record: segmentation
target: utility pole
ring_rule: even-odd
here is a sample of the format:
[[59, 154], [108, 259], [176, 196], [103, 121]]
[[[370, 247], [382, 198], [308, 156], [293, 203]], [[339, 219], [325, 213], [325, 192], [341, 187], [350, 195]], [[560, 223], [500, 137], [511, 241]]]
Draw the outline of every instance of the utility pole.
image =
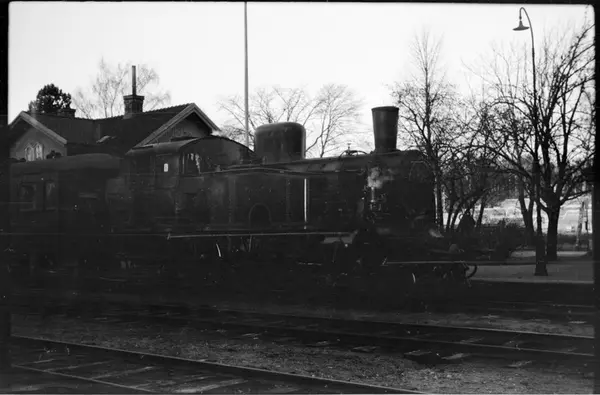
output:
[[597, 136], [595, 138], [595, 149], [593, 163], [593, 171], [592, 175], [593, 179], [592, 200], [592, 243], [594, 272], [594, 293], [595, 299], [594, 304], [596, 308], [595, 319], [595, 361], [596, 365], [594, 371], [594, 389], [593, 393], [600, 394], [600, 302], [600, 162], [597, 157], [599, 148], [599, 144]]
[[248, 87], [248, 39], [247, 16], [247, 2], [244, 2], [244, 30], [245, 52], [245, 126], [246, 146], [248, 147], [250, 146], [249, 123], [249, 110]]

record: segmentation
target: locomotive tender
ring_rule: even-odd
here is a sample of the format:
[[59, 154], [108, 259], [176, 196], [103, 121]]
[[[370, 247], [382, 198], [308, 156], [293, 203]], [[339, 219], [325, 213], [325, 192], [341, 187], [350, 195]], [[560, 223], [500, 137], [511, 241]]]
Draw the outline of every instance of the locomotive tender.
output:
[[[427, 232], [433, 222], [434, 209], [433, 178], [420, 152], [396, 150], [398, 113], [397, 107], [372, 108], [375, 150], [369, 154], [348, 150], [337, 157], [305, 159], [305, 128], [297, 123], [264, 124], [255, 131], [255, 151], [226, 137], [179, 138], [168, 142], [135, 147], [122, 158], [103, 153], [79, 155], [11, 165], [11, 237], [13, 248], [28, 254], [31, 269], [47, 260], [75, 267], [86, 261], [106, 261], [118, 253], [126, 255], [170, 259], [183, 256], [248, 254], [257, 251], [295, 260], [330, 262], [336, 260], [343, 266], [358, 263], [376, 267], [388, 260], [408, 260], [423, 256], [428, 249]], [[343, 262], [337, 252], [340, 247], [345, 251]]]

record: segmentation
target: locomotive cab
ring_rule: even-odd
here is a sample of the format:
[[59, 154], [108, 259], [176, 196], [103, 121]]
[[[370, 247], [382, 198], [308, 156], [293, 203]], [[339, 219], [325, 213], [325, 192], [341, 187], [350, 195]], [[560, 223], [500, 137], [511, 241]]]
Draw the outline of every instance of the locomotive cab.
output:
[[[205, 175], [247, 163], [254, 158], [252, 151], [244, 146], [226, 138], [215, 136], [208, 136], [200, 138], [177, 139], [167, 143], [160, 143], [136, 147], [126, 154], [126, 178], [131, 190], [132, 200], [131, 208], [135, 227], [149, 227], [159, 231], [171, 231], [180, 225], [192, 222], [192, 200], [199, 200], [197, 195], [202, 195], [207, 184], [198, 179]], [[205, 203], [198, 211], [205, 212], [209, 203]], [[218, 186], [214, 185], [210, 189], [218, 192]]]
[[124, 169], [124, 184], [129, 186], [131, 197], [129, 223], [136, 227], [153, 227], [156, 220], [161, 221], [165, 220], [168, 222], [174, 215], [174, 207], [173, 190], [177, 185], [179, 180], [181, 167], [180, 148], [194, 140], [185, 140], [166, 143], [146, 145], [134, 148], [126, 154]]

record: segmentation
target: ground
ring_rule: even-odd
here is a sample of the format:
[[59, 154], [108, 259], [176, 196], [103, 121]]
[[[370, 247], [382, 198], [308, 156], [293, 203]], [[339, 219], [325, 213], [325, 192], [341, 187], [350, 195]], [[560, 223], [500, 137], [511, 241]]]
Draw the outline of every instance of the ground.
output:
[[508, 363], [501, 365], [490, 365], [472, 362], [451, 365], [423, 366], [396, 354], [361, 353], [336, 349], [329, 347], [308, 347], [304, 345], [258, 339], [252, 336], [231, 338], [225, 333], [210, 333], [188, 327], [174, 327], [150, 325], [143, 327], [132, 324], [125, 324], [86, 322], [76, 319], [55, 318], [49, 319], [15, 317], [14, 334], [24, 335], [134, 350], [264, 369], [373, 384], [426, 392], [443, 393], [592, 393], [593, 378], [578, 369], [559, 369], [530, 366], [519, 368], [507, 368]]

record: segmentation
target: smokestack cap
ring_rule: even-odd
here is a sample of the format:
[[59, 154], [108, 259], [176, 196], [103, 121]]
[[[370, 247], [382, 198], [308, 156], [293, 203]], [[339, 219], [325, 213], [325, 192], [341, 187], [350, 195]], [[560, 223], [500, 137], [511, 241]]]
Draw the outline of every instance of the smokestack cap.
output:
[[379, 107], [376, 107], [372, 108], [372, 111], [375, 112], [386, 111], [390, 112], [394, 112], [398, 113], [399, 112], [399, 108], [395, 106], [383, 106]]

